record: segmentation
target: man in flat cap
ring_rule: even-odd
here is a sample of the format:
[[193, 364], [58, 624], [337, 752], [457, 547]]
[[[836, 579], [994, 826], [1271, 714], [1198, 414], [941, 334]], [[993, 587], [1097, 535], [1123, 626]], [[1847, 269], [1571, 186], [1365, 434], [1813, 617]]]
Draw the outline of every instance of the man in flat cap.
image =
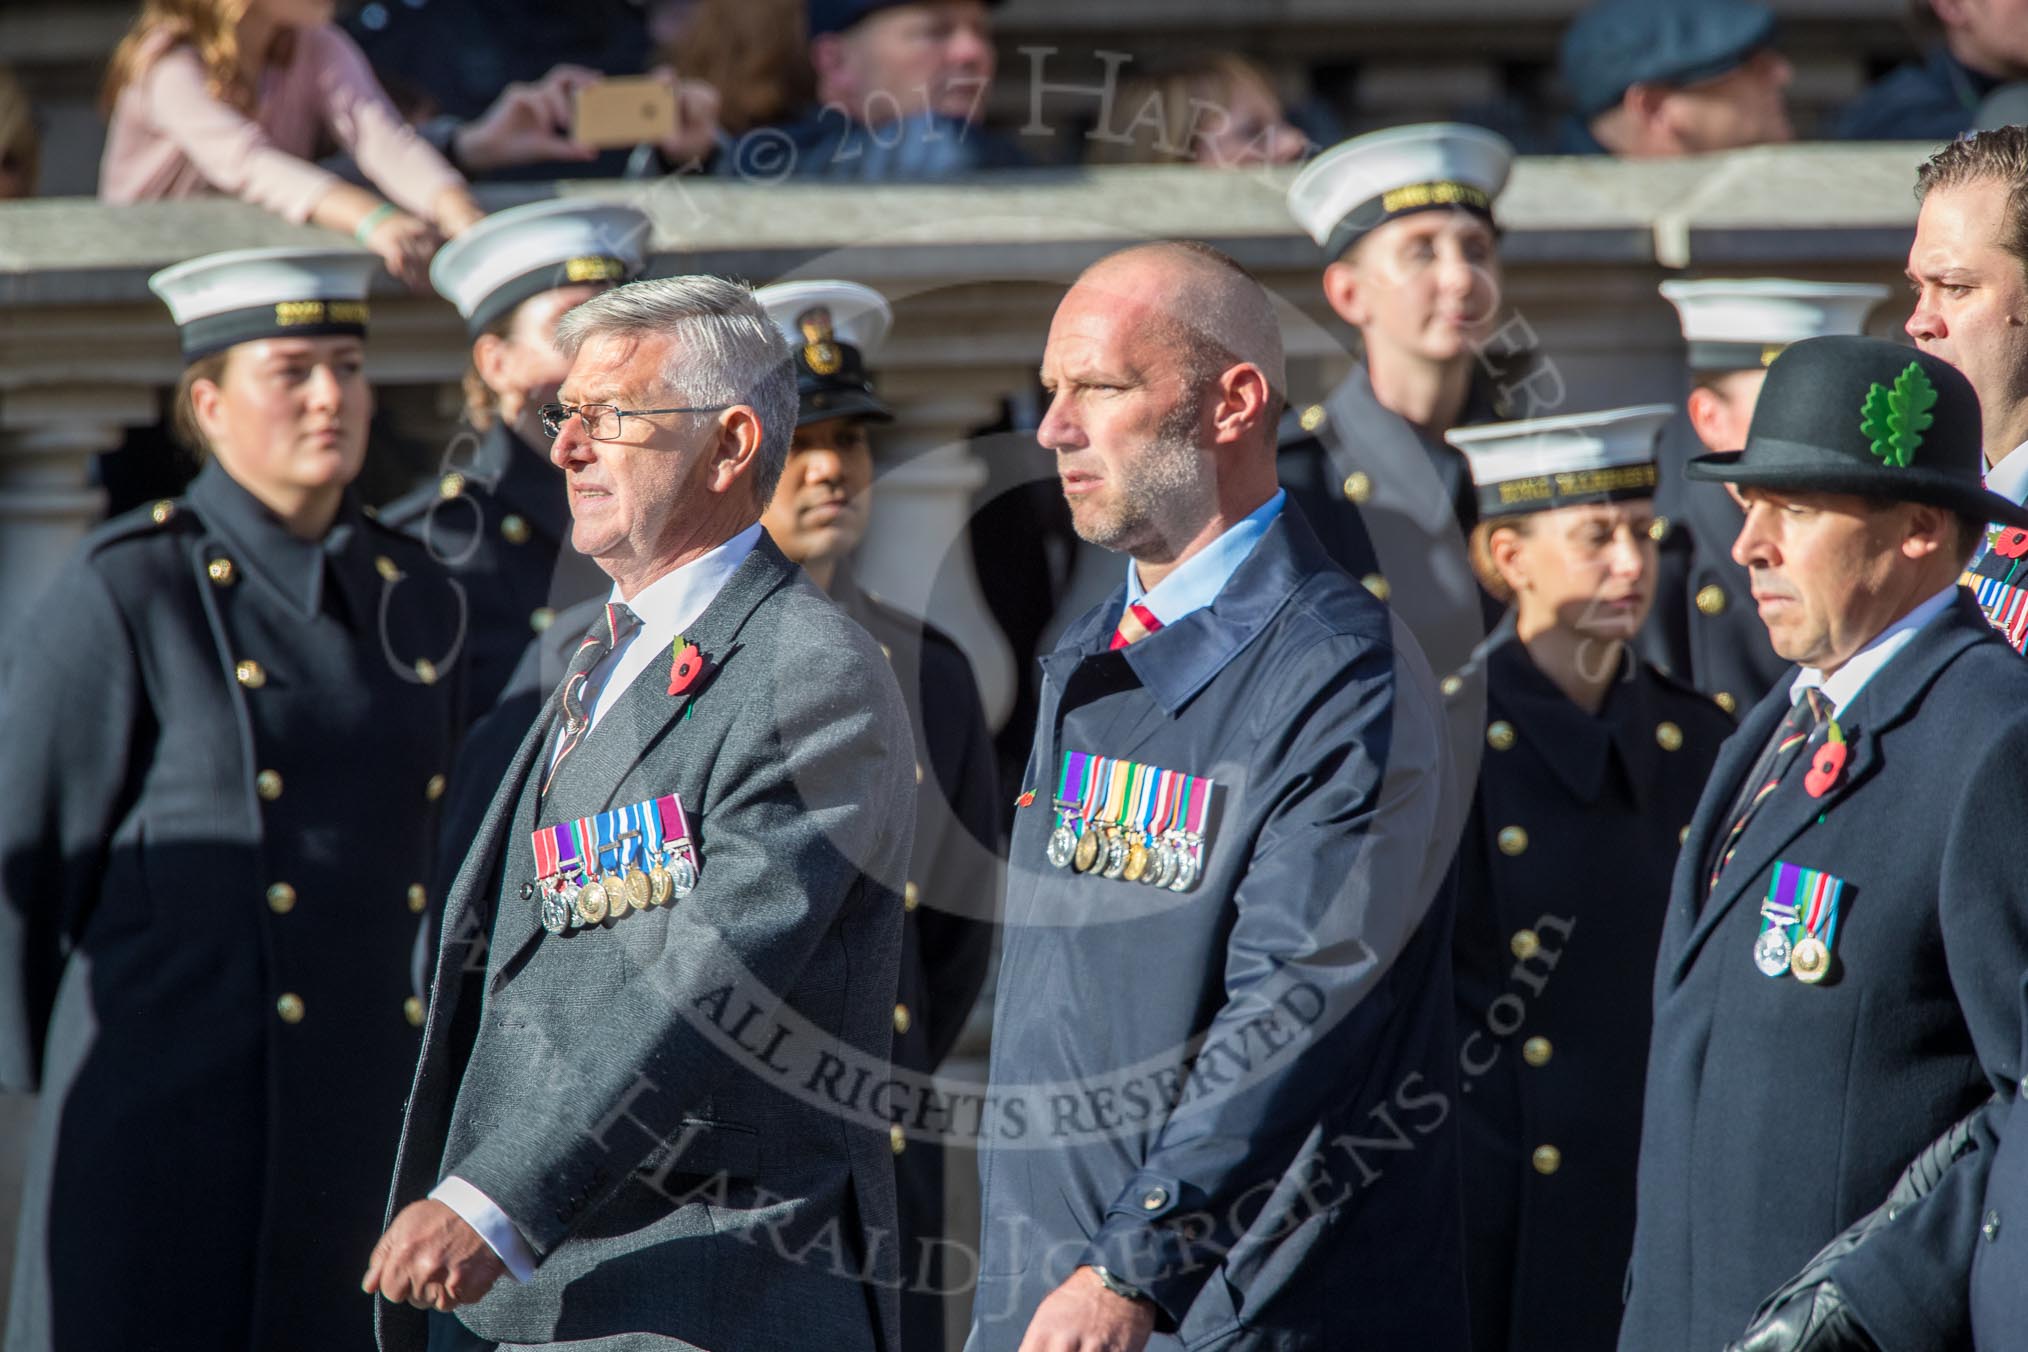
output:
[[1561, 42], [1560, 71], [1574, 103], [1575, 118], [1566, 129], [1564, 153], [1603, 153], [1632, 158], [1674, 157], [1793, 139], [1784, 95], [1794, 70], [1773, 48], [1774, 13], [1756, 0], [1598, 0], [1572, 21]]
[[2019, 982], [2028, 965], [2028, 791], [2028, 667], [1996, 636], [1956, 577], [1992, 518], [2028, 526], [2028, 512], [1979, 486], [1979, 402], [1965, 378], [1941, 359], [1871, 337], [1819, 337], [1792, 346], [1772, 364], [1744, 449], [1693, 459], [1689, 476], [1735, 484], [1747, 506], [1735, 547], [1775, 650], [1799, 668], [1751, 711], [1721, 753], [1682, 845], [1659, 954], [1638, 1186], [1638, 1218], [1621, 1349], [1718, 1348], [1741, 1336], [1761, 1303], [1844, 1229], [1880, 1207], [1873, 1231], [1768, 1309], [1748, 1348], [1961, 1349], [1970, 1339], [1964, 1276], [1980, 1238], [1979, 1187], [1990, 1153], [1975, 1150], [1888, 1199], [1907, 1165], [1994, 1092], [2019, 1080]]

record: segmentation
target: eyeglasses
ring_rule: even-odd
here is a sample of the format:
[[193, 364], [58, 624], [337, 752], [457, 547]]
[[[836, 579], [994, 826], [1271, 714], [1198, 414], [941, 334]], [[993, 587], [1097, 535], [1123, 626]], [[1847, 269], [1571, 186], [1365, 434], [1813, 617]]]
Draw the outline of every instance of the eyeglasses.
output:
[[715, 412], [730, 408], [729, 404], [637, 410], [626, 410], [610, 404], [584, 404], [546, 403], [539, 408], [538, 417], [545, 434], [553, 438], [560, 436], [564, 425], [574, 418], [581, 419], [587, 435], [593, 440], [608, 441], [617, 439], [621, 434], [624, 418], [630, 416], [639, 417], [666, 414]]

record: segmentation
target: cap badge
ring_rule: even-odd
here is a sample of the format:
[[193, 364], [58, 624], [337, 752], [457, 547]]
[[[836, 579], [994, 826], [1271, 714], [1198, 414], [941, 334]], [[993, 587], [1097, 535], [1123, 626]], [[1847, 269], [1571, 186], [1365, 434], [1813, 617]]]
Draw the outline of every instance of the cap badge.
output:
[[799, 317], [798, 326], [805, 340], [803, 352], [804, 361], [813, 374], [825, 377], [834, 374], [842, 367], [842, 354], [833, 339], [832, 319], [828, 307], [817, 307], [806, 311]]
[[1889, 467], [1908, 467], [1934, 419], [1929, 410], [1937, 403], [1938, 393], [1919, 363], [1912, 361], [1895, 380], [1891, 389], [1874, 381], [1863, 404], [1861, 432], [1871, 440], [1871, 452]]

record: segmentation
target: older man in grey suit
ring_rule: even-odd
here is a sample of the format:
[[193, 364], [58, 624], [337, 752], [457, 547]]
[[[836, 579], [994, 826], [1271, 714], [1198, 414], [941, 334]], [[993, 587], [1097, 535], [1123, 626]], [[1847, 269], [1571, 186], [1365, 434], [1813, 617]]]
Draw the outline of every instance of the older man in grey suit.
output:
[[892, 1164], [885, 1123], [852, 1086], [880, 1080], [890, 1041], [914, 786], [907, 716], [879, 648], [784, 558], [757, 524], [783, 466], [798, 400], [784, 342], [743, 285], [694, 276], [635, 283], [580, 305], [558, 329], [573, 369], [545, 418], [569, 484], [574, 544], [613, 576], [614, 591], [519, 750], [449, 895], [430, 1008], [397, 1162], [388, 1225], [365, 1274], [383, 1349], [550, 1346], [607, 1349], [769, 1347], [894, 1348], [897, 1311]]

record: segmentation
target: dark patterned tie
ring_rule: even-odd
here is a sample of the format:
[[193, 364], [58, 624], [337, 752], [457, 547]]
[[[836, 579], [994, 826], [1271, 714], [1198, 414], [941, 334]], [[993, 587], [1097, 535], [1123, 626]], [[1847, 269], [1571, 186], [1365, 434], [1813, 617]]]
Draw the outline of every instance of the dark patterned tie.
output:
[[556, 752], [540, 789], [546, 795], [563, 763], [587, 735], [598, 693], [591, 680], [596, 667], [641, 628], [640, 618], [624, 604], [608, 602], [600, 618], [591, 625], [572, 658], [563, 681], [561, 698], [564, 720]]
[[1773, 793], [1815, 733], [1829, 722], [1834, 706], [1818, 687], [1806, 687], [1764, 749], [1752, 773], [1742, 783], [1742, 794], [1735, 800], [1733, 824], [1727, 833], [1708, 879], [1707, 892], [1714, 890], [1740, 839], [1760, 805]]

